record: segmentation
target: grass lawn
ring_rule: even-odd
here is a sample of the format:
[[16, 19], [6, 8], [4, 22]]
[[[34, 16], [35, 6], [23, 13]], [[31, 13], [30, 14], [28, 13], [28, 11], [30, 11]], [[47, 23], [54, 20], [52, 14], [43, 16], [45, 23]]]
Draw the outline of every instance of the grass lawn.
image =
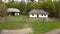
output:
[[38, 21], [38, 19], [36, 20], [35, 18], [31, 19], [28, 20], [27, 16], [21, 16], [23, 15], [19, 16], [8, 16], [7, 18], [7, 22], [5, 23], [0, 23], [0, 30], [3, 29], [10, 29], [8, 30], [15, 29], [20, 29], [24, 28], [24, 24], [28, 24], [26, 23], [30, 24], [30, 28], [31, 26], [35, 32], [33, 34], [45, 33], [46, 32], [51, 31], [51, 30], [60, 28], [60, 22], [46, 22], [42, 23], [44, 22], [39, 19]]
[[35, 32], [34, 34], [41, 33], [45, 33], [51, 31], [51, 30], [60, 28], [60, 22], [58, 22], [52, 23], [54, 22], [50, 23], [44, 23], [37, 21], [39, 22], [32, 22], [30, 23]]

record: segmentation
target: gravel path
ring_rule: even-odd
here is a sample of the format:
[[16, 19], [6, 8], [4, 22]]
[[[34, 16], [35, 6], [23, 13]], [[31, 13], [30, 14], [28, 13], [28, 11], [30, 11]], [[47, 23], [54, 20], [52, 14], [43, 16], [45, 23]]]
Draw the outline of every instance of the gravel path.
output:
[[3, 30], [1, 34], [24, 34], [33, 33], [33, 32], [32, 28], [25, 28], [27, 29], [23, 29], [13, 30]]
[[57, 30], [53, 30], [49, 32], [45, 33], [46, 34], [60, 34], [60, 29], [55, 29]]

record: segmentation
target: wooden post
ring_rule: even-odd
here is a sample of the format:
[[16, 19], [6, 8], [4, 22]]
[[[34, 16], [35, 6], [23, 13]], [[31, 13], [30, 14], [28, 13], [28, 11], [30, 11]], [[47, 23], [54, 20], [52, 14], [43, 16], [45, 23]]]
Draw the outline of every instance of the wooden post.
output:
[[58, 15], [59, 18], [59, 22], [60, 20], [60, 7], [59, 10], [59, 17]]

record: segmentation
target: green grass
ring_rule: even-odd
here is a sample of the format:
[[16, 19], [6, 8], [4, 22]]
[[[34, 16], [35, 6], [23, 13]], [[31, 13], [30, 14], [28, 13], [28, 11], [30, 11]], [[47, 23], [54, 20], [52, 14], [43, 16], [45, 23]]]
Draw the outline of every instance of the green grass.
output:
[[18, 29], [22, 29], [23, 27], [23, 25], [24, 23], [17, 21], [9, 21], [11, 22], [1, 23], [0, 24], [0, 30], [5, 29], [11, 30]]
[[4, 29], [3, 28], [3, 23], [0, 23], [0, 30]]
[[[23, 15], [19, 16], [8, 16], [7, 18], [7, 22], [5, 23], [0, 23], [0, 30], [5, 29], [13, 30], [14, 29], [22, 29], [25, 23], [29, 23], [31, 27], [32, 27], [35, 32], [32, 34], [36, 34], [48, 32], [54, 29], [56, 29], [60, 28], [60, 22], [44, 22], [40, 19], [30, 18], [30, 19], [26, 17], [28, 16], [21, 16]], [[20, 21], [15, 21], [18, 20]], [[28, 19], [29, 19], [29, 20], [28, 21]], [[9, 22], [9, 20], [10, 20], [10, 21]]]
[[56, 29], [60, 28], [60, 21], [59, 23], [55, 22], [57, 23], [44, 23], [37, 21], [39, 22], [32, 22], [31, 25], [34, 30], [35, 30], [35, 33], [44, 33], [50, 31], [54, 29]]
[[23, 25], [24, 23], [17, 21], [11, 21], [13, 22], [8, 22], [3, 24], [3, 29], [7, 29], [11, 30], [16, 29], [22, 29], [23, 27]]

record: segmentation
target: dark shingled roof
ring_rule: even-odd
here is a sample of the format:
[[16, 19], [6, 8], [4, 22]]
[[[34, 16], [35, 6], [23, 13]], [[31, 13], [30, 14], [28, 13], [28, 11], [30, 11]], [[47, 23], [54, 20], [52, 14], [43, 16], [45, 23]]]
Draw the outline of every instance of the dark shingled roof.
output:
[[49, 13], [41, 9], [33, 9], [33, 10], [28, 13], [30, 14], [49, 14]]

